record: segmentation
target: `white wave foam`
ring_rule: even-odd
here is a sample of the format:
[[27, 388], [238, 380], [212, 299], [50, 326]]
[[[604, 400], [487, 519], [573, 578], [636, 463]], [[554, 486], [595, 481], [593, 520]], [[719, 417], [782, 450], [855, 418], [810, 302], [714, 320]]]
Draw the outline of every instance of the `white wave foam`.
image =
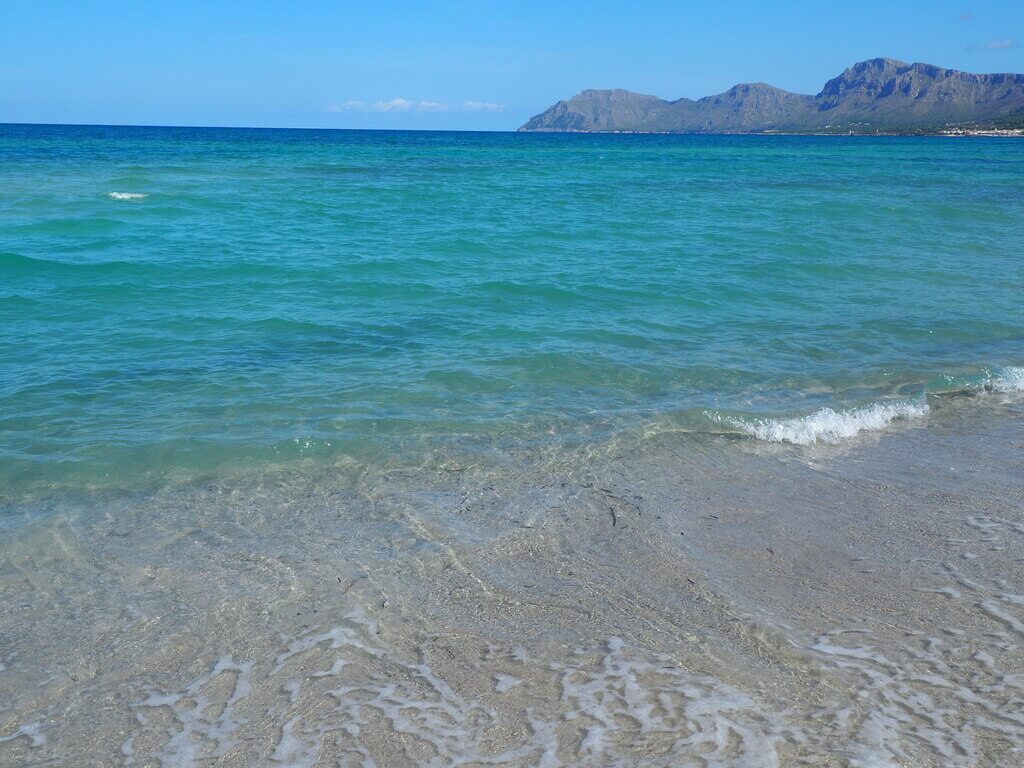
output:
[[42, 729], [43, 722], [39, 721], [22, 726], [12, 734], [4, 737], [0, 737], [0, 743], [8, 742], [23, 737], [30, 739], [32, 747], [42, 746], [46, 741], [46, 736]]
[[[232, 656], [227, 655], [220, 658], [211, 671], [195, 680], [182, 692], [171, 694], [150, 693], [149, 697], [136, 705], [136, 720], [143, 725], [149, 724], [149, 718], [141, 708], [166, 708], [177, 723], [170, 738], [153, 755], [162, 766], [188, 766], [199, 765], [203, 758], [221, 758], [235, 745], [234, 733], [242, 721], [235, 712], [240, 702], [246, 698], [252, 687], [253, 663], [236, 662]], [[121, 750], [126, 759], [125, 764], [129, 766], [135, 764], [135, 737], [139, 734], [133, 734], [121, 744]]]
[[991, 385], [994, 390], [1000, 392], [1024, 392], [1024, 367], [1005, 367], [998, 370], [992, 378]]
[[145, 198], [149, 195], [145, 193], [129, 192], [109, 192], [108, 197], [115, 200], [137, 200]]
[[766, 419], [750, 421], [731, 419], [731, 423], [755, 438], [769, 442], [786, 442], [801, 445], [820, 443], [836, 443], [865, 431], [880, 430], [895, 421], [922, 417], [930, 410], [926, 402], [889, 402], [843, 411], [824, 408], [810, 415], [789, 419]]

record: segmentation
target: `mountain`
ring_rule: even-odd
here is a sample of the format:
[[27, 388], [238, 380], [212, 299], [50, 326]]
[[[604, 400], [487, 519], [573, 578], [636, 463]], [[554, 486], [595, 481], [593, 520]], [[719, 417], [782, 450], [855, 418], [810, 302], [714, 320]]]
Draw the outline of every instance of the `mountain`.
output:
[[908, 64], [893, 59], [877, 58], [856, 64], [828, 82], [816, 96], [796, 94], [762, 83], [740, 84], [719, 95], [693, 100], [682, 98], [673, 102], [624, 90], [587, 90], [560, 102], [528, 121], [519, 131], [574, 132], [678, 132], [682, 133], [841, 132], [863, 133], [936, 131], [955, 125], [1017, 123], [1024, 121], [1024, 74], [973, 74], [922, 63]]

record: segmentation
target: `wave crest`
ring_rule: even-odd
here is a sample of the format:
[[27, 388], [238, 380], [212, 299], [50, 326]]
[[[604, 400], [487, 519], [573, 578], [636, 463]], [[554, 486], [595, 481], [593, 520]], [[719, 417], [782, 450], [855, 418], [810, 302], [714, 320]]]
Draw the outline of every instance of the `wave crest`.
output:
[[130, 192], [118, 192], [109, 192], [108, 197], [115, 200], [137, 200], [142, 199], [148, 196], [146, 193]]
[[1024, 367], [1014, 367], [1010, 366], [999, 369], [991, 379], [991, 386], [994, 391], [1001, 392], [1024, 392]]
[[875, 403], [869, 406], [841, 411], [825, 408], [806, 416], [787, 419], [764, 419], [754, 420], [730, 419], [731, 423], [753, 437], [769, 442], [784, 442], [802, 445], [818, 443], [836, 443], [865, 431], [880, 430], [895, 421], [918, 418], [928, 413], [929, 407], [926, 402], [904, 402]]

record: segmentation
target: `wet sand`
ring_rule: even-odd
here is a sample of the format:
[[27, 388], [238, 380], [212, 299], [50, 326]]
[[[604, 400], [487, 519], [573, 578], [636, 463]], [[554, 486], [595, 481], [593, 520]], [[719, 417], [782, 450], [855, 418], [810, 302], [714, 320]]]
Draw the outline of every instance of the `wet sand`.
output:
[[736, 437], [657, 433], [588, 450], [439, 456], [423, 467], [297, 469], [123, 494], [40, 502], [30, 521], [7, 528], [0, 549], [0, 766], [450, 766], [1014, 766], [1024, 760], [1024, 409], [1019, 401], [993, 396], [950, 400], [921, 419], [831, 446], [778, 446]]

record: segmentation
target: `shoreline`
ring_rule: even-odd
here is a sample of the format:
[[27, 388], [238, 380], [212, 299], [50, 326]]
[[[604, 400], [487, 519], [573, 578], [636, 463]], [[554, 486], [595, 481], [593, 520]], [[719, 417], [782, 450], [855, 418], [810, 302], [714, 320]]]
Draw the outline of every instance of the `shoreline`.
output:
[[[819, 406], [809, 410], [786, 410], [762, 413], [700, 407], [668, 409], [654, 415], [637, 413], [633, 419], [581, 423], [539, 421], [517, 430], [514, 438], [497, 432], [436, 433], [419, 439], [406, 435], [364, 447], [363, 452], [349, 451], [341, 440], [306, 440], [319, 450], [306, 454], [301, 440], [290, 441], [300, 447], [292, 457], [269, 459], [267, 450], [199, 465], [182, 460], [169, 462], [157, 472], [143, 462], [135, 473], [117, 474], [110, 471], [116, 463], [109, 457], [75, 476], [70, 470], [26, 480], [14, 471], [4, 476], [0, 496], [0, 531], [31, 522], [31, 516], [18, 510], [59, 504], [64, 497], [103, 498], [158, 491], [162, 486], [182, 486], [276, 472], [315, 472], [317, 466], [335, 467], [348, 476], [384, 468], [435, 467], [474, 464], [493, 451], [522, 455], [559, 451], [568, 452], [588, 444], [633, 446], [654, 434], [673, 433], [708, 439], [719, 437], [769, 445], [822, 446], [834, 445], [926, 418], [932, 409], [963, 400], [981, 405], [986, 397], [1016, 397], [1024, 392], [1024, 366], [1000, 365], [959, 371], [955, 374], [932, 374], [928, 380], [895, 386], [889, 394], [855, 404]], [[134, 450], [136, 454], [159, 447], [140, 443]], [[224, 445], [222, 451], [230, 453], [232, 445]]]

